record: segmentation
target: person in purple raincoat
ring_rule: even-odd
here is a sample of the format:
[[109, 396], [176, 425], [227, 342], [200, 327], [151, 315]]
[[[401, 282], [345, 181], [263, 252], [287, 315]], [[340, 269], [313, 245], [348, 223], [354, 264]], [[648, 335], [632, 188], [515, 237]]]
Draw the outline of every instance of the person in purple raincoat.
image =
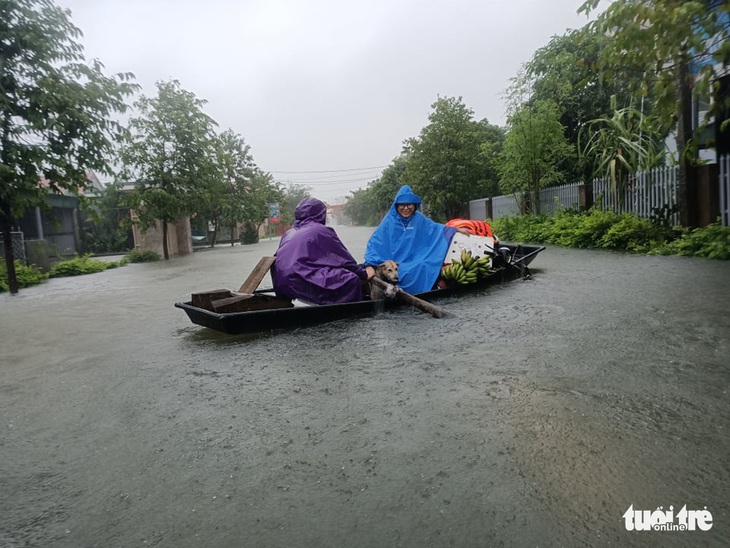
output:
[[359, 265], [341, 241], [333, 228], [325, 226], [326, 218], [326, 205], [321, 201], [312, 197], [301, 200], [295, 211], [295, 221], [290, 229], [282, 236], [271, 273], [275, 292], [278, 296], [294, 299], [300, 299], [317, 304], [328, 304], [364, 300], [363, 283], [372, 277], [369, 272]]

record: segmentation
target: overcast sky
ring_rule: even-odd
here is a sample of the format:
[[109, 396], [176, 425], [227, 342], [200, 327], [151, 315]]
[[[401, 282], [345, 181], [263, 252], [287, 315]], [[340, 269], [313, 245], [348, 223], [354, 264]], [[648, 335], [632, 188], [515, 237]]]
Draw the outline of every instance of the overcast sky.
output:
[[204, 110], [218, 123], [220, 132], [230, 128], [245, 139], [258, 166], [285, 184], [291, 182], [311, 187], [315, 196], [330, 202], [340, 201], [352, 190], [367, 186], [401, 151], [403, 140], [419, 135], [438, 96], [461, 97], [477, 118], [505, 125], [504, 91], [523, 63], [553, 36], [584, 25], [587, 17], [575, 13], [583, 0], [375, 0], [363, 1], [329, 0], [55, 0], [58, 5], [71, 9], [73, 23], [82, 30], [86, 57], [100, 59], [108, 73], [133, 72], [145, 95], [156, 95], [155, 81], [177, 79], [183, 88], [208, 102]]

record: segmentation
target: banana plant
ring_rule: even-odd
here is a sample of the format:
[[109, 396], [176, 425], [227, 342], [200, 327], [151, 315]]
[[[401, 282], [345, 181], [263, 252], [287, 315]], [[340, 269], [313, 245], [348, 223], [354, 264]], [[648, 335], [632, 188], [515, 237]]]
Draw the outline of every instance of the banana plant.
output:
[[607, 175], [611, 183], [612, 192], [618, 198], [614, 203], [621, 204], [630, 176], [641, 170], [647, 170], [664, 165], [666, 159], [667, 151], [660, 134], [651, 124], [641, 111], [631, 106], [618, 109], [615, 96], [611, 96], [612, 115], [600, 117], [589, 121], [580, 132], [578, 140], [578, 148], [582, 160], [594, 166], [594, 174], [598, 176]]

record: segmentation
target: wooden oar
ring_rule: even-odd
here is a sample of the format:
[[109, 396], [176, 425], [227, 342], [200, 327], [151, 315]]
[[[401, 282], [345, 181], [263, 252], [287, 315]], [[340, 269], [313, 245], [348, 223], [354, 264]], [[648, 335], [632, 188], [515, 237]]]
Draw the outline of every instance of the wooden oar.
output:
[[[404, 291], [398, 287], [396, 287], [396, 297], [427, 313], [431, 314], [433, 317], [440, 318], [454, 316], [448, 312], [430, 303], [414, 296]], [[369, 281], [385, 291], [389, 284], [379, 278], [373, 278]]]

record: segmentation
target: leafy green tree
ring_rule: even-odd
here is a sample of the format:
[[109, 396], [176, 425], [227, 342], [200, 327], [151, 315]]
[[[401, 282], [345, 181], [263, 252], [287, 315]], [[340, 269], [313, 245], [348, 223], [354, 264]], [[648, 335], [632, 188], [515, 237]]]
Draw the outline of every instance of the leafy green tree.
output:
[[249, 147], [245, 142], [243, 138], [229, 129], [217, 136], [215, 143], [214, 162], [218, 172], [206, 185], [201, 185], [197, 192], [200, 198], [196, 212], [197, 217], [202, 217], [214, 227], [210, 245], [214, 247], [217, 237], [219, 226], [229, 226], [232, 230], [243, 216], [242, 212], [246, 205], [247, 190], [246, 185], [252, 178], [256, 168]]
[[[459, 216], [465, 203], [471, 199], [492, 195], [497, 186], [497, 173], [495, 163], [495, 153], [500, 148], [503, 135], [501, 129], [486, 122], [473, 120], [473, 111], [464, 104], [461, 98], [439, 98], [432, 106], [433, 111], [429, 116], [429, 124], [421, 130], [420, 135], [405, 142], [406, 169], [403, 182], [407, 182], [428, 201], [430, 213], [434, 218], [442, 220]], [[490, 142], [495, 146], [484, 146]]]
[[[631, 94], [631, 87], [638, 88], [651, 76], [614, 66], [614, 78], [604, 79], [600, 77], [600, 55], [611, 37], [588, 25], [576, 30], [572, 30], [561, 36], [554, 36], [547, 45], [537, 50], [513, 83], [522, 93], [526, 88], [530, 103], [537, 101], [551, 101], [557, 104], [568, 142], [577, 147], [581, 132], [585, 125], [594, 120], [610, 116], [615, 110], [611, 105], [612, 98], [619, 105], [624, 107], [639, 106], [639, 111], [646, 116], [651, 112], [650, 96], [638, 99]], [[584, 180], [593, 176], [593, 165], [580, 162], [564, 163], [565, 178], [568, 182]]]
[[[652, 112], [657, 127], [676, 128], [676, 143], [679, 154], [678, 203], [680, 210], [680, 224], [687, 226], [693, 224], [693, 215], [690, 210], [690, 189], [694, 184], [691, 169], [696, 162], [697, 137], [701, 128], [692, 129], [692, 92], [697, 96], [707, 96], [718, 75], [718, 68], [730, 64], [730, 3], [714, 0], [617, 0], [609, 5], [590, 25], [597, 32], [611, 36], [601, 53], [600, 62], [602, 77], [607, 80], [614, 78], [617, 70], [629, 68], [637, 73], [651, 75], [652, 80], [638, 85], [627, 82], [633, 92], [640, 94], [646, 93], [651, 83], [654, 101]], [[588, 14], [597, 8], [599, 0], [587, 0], [578, 10]], [[704, 123], [716, 114], [716, 103], [707, 114]]]
[[126, 175], [136, 181], [135, 190], [130, 197], [130, 204], [137, 212], [142, 230], [146, 230], [161, 222], [164, 259], [170, 259], [167, 241], [168, 224], [176, 222], [180, 218], [194, 213], [206, 186], [220, 184], [220, 172], [214, 161], [215, 147], [215, 122], [201, 110], [207, 101], [199, 99], [192, 93], [182, 89], [177, 79], [167, 82], [157, 82], [157, 97], [142, 96], [134, 105], [140, 114], [131, 119], [126, 140], [122, 148], [121, 155]]
[[378, 213], [379, 209], [374, 202], [374, 194], [367, 189], [360, 189], [352, 191], [346, 202], [344, 209], [347, 216], [350, 217], [355, 225], [364, 226], [372, 226], [378, 223], [380, 219]]
[[564, 134], [564, 128], [559, 120], [559, 112], [556, 104], [546, 101], [537, 101], [533, 105], [523, 104], [508, 117], [508, 132], [500, 158], [501, 189], [507, 193], [523, 193], [528, 211], [539, 213], [539, 191], [543, 188], [562, 182], [563, 175], [560, 169], [562, 163], [570, 160], [574, 154], [574, 149], [569, 144]]
[[254, 243], [258, 241], [259, 228], [269, 216], [271, 203], [281, 203], [284, 199], [284, 193], [271, 175], [256, 168], [250, 179], [241, 184], [237, 184], [234, 188], [237, 199], [233, 202], [238, 205], [236, 210], [231, 212], [229, 219], [242, 223], [244, 230], [244, 243]]
[[303, 185], [293, 184], [288, 184], [290, 185], [283, 190], [283, 197], [280, 206], [280, 217], [281, 223], [288, 225], [292, 225], [295, 220], [295, 210], [300, 201], [311, 196], [312, 189]]
[[[3, 235], [9, 289], [14, 295], [18, 290], [11, 236], [12, 226], [28, 207], [46, 207], [49, 192], [80, 194], [87, 183], [87, 170], [110, 174], [114, 140], [122, 128], [113, 118], [114, 114], [124, 112], [127, 107], [126, 100], [137, 88], [130, 73], [105, 76], [100, 61], [86, 63], [81, 45], [76, 41], [82, 32], [72, 24], [70, 11], [59, 8], [49, 0], [2, 0], [0, 4], [0, 229]], [[44, 177], [48, 186], [39, 183]]]
[[398, 190], [405, 182], [405, 174], [407, 166], [407, 156], [401, 155], [393, 160], [389, 166], [384, 169], [380, 177], [369, 184], [367, 190], [371, 195], [370, 202], [375, 210], [372, 213], [378, 217], [377, 222], [379, 222], [392, 204]]

